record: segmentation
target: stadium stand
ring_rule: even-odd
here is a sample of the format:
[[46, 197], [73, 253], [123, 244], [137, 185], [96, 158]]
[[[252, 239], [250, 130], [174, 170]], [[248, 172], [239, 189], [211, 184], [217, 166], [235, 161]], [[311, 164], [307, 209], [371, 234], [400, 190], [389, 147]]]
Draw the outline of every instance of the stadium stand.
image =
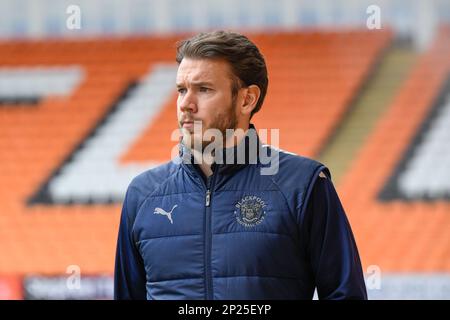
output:
[[[10, 41], [0, 43], [0, 81], [5, 81], [5, 74], [13, 73], [16, 79], [15, 91], [7, 89], [0, 90], [0, 174], [2, 181], [0, 185], [0, 247], [3, 257], [0, 261], [0, 274], [22, 276], [33, 274], [49, 275], [64, 274], [68, 265], [77, 264], [85, 274], [111, 274], [113, 270], [115, 246], [121, 198], [132, 176], [156, 163], [170, 159], [170, 151], [177, 143], [170, 140], [170, 134], [175, 127], [175, 89], [167, 86], [174, 74], [174, 44], [178, 37], [150, 37], [107, 40], [43, 41]], [[391, 39], [391, 32], [350, 31], [346, 32], [321, 32], [258, 34], [250, 35], [265, 53], [270, 73], [270, 89], [264, 109], [255, 119], [257, 128], [281, 128], [281, 147], [308, 156], [314, 156], [333, 131]], [[121, 177], [117, 188], [113, 188], [118, 180], [111, 176], [100, 178], [102, 172], [115, 172], [104, 169], [109, 164], [101, 161], [107, 158], [109, 163], [116, 158], [116, 175]], [[96, 171], [104, 189], [90, 189], [90, 185], [96, 185]], [[102, 149], [86, 152], [92, 146], [104, 145]], [[114, 117], [121, 119], [122, 125], [114, 126]], [[132, 116], [138, 109], [144, 112], [140, 117]], [[91, 166], [83, 172], [83, 164]], [[64, 176], [75, 179], [58, 179]], [[105, 143], [95, 143], [97, 138]], [[27, 81], [20, 75], [27, 74]], [[100, 160], [96, 163], [94, 153]]]
[[[125, 188], [134, 175], [170, 158], [177, 141], [169, 136], [176, 127], [174, 76], [177, 68], [174, 62], [175, 42], [182, 36], [163, 36], [86, 40], [5, 41], [0, 43], [0, 246], [3, 257], [0, 261], [0, 286], [18, 287], [16, 279], [25, 279], [30, 275], [62, 275], [70, 264], [79, 266], [85, 275], [112, 275], [118, 222]], [[417, 58], [392, 101], [374, 124], [337, 185], [356, 237], [365, 270], [375, 264], [388, 274], [422, 272], [438, 275], [450, 273], [450, 225], [449, 148], [450, 27], [443, 27], [431, 48]], [[270, 84], [266, 103], [254, 121], [257, 128], [280, 129], [280, 148], [310, 157], [318, 157], [347, 116], [353, 104], [393, 43], [393, 34], [389, 31], [320, 31], [275, 33], [249, 34], [265, 54], [269, 70]]]
[[[445, 138], [448, 131], [447, 105], [449, 101], [440, 97], [448, 95], [448, 89], [446, 85], [450, 69], [450, 28], [442, 27], [431, 49], [420, 56], [410, 72], [408, 77], [360, 150], [343, 178], [339, 188], [359, 244], [365, 266], [376, 264], [385, 272], [398, 273], [403, 272], [433, 274], [439, 274], [443, 280], [450, 269], [449, 233], [450, 223], [450, 204], [444, 196], [449, 190], [445, 183], [441, 185], [442, 191], [432, 199], [424, 197], [424, 193], [434, 192], [432, 184], [428, 184], [427, 180], [440, 182], [449, 180], [448, 161], [445, 154], [449, 140]], [[428, 118], [434, 114], [432, 106], [439, 107], [442, 101], [446, 102], [437, 115], [438, 120], [430, 127], [430, 134], [423, 139], [416, 139], [417, 135], [423, 136], [421, 129]], [[407, 151], [418, 147], [423, 140], [425, 149], [430, 144], [437, 144], [433, 152], [425, 151], [413, 153]], [[422, 160], [426, 164], [428, 177], [424, 177], [421, 172], [423, 168]], [[427, 192], [414, 191], [417, 185], [421, 185]], [[414, 164], [405, 167], [405, 157]], [[438, 132], [435, 139], [431, 140], [432, 132]], [[426, 162], [429, 157], [434, 157], [434, 163]], [[407, 168], [406, 175], [402, 174], [401, 168]], [[421, 183], [417, 184], [418, 178]]]

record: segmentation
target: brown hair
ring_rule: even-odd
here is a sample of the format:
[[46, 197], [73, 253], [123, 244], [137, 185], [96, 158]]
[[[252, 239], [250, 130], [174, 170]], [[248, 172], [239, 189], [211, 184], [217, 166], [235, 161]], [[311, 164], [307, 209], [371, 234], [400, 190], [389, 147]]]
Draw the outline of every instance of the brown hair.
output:
[[176, 60], [179, 65], [184, 57], [196, 59], [225, 59], [230, 65], [233, 73], [232, 94], [234, 100], [239, 89], [244, 86], [257, 85], [261, 92], [260, 96], [254, 109], [251, 114], [251, 117], [261, 109], [267, 91], [268, 83], [267, 69], [264, 58], [254, 43], [245, 36], [234, 32], [220, 31], [205, 33], [200, 33], [191, 38], [178, 42]]

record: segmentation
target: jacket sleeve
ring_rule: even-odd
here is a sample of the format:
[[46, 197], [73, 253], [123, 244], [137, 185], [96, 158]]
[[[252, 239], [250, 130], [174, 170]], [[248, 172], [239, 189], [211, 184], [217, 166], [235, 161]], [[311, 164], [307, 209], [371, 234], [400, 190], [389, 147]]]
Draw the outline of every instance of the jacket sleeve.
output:
[[367, 294], [359, 254], [351, 228], [334, 186], [328, 177], [318, 177], [313, 185], [305, 211], [304, 221], [305, 233], [306, 253], [310, 261], [319, 299], [367, 299]]
[[131, 217], [135, 217], [137, 205], [132, 203], [130, 195], [132, 189], [128, 189], [123, 205], [119, 228], [115, 262], [114, 283], [114, 299], [118, 300], [123, 299], [127, 300], [132, 299], [146, 299], [146, 279], [144, 265], [140, 254], [135, 244], [131, 233], [134, 221]]

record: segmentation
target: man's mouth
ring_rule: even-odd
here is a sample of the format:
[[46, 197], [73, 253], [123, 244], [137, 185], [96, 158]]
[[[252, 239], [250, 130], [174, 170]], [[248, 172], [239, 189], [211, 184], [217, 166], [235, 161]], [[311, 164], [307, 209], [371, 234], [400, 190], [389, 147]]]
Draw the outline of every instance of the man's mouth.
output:
[[201, 120], [189, 119], [183, 119], [181, 123], [181, 127], [186, 129], [193, 130], [194, 128], [194, 126], [201, 126], [202, 122]]
[[187, 120], [189, 121], [183, 121], [182, 123], [182, 127], [188, 129], [192, 129], [194, 126], [194, 121]]

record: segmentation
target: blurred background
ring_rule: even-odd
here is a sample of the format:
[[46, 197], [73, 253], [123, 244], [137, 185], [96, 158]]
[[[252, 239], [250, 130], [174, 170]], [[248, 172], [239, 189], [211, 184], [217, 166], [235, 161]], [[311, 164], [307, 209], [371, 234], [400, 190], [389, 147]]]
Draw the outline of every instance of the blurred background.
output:
[[234, 30], [245, 34], [259, 46], [267, 61], [270, 81], [266, 103], [253, 120], [258, 129], [280, 128], [280, 148], [322, 161], [331, 168], [333, 179], [353, 229], [361, 256], [370, 299], [450, 299], [450, 2], [446, 0], [395, 0], [385, 1], [345, 0], [246, 0], [0, 0], [0, 197], [0, 299], [112, 299], [115, 246], [122, 200], [127, 186], [135, 175], [170, 159], [175, 144], [170, 135], [176, 127], [175, 53], [176, 41], [197, 32], [218, 29]]

